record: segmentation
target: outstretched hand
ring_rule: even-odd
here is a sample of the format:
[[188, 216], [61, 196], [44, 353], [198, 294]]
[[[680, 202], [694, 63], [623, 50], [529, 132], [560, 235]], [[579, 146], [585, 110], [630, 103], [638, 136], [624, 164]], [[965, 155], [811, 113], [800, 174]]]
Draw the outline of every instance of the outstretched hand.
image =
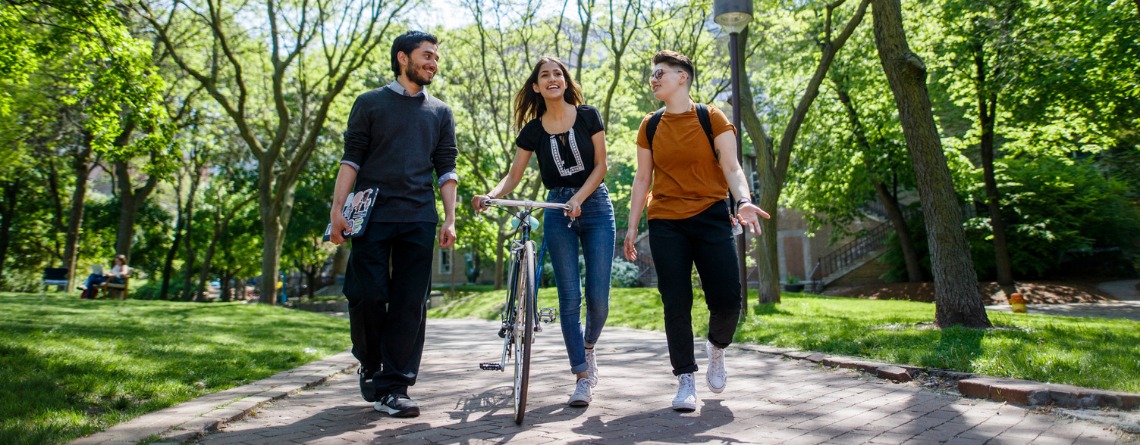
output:
[[760, 218], [766, 219], [770, 219], [770, 215], [756, 205], [749, 203], [745, 203], [738, 208], [737, 217], [737, 221], [743, 227], [747, 227], [750, 234], [758, 235], [763, 233], [760, 224]]

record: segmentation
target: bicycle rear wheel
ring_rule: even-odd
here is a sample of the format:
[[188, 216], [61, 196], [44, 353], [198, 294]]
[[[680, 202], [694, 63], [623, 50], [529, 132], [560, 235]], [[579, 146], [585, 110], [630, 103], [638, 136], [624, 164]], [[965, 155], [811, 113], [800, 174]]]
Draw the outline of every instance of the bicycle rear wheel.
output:
[[514, 327], [515, 371], [514, 389], [515, 423], [520, 425], [524, 419], [529, 380], [531, 349], [533, 341], [535, 321], [536, 288], [534, 281], [534, 243], [528, 240], [521, 252], [519, 272], [516, 276], [516, 288], [517, 302]]

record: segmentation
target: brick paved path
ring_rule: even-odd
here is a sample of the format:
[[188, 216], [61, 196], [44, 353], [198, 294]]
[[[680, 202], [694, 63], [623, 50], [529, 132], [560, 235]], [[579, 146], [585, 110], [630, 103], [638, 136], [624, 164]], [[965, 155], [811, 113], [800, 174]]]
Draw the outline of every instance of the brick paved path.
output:
[[[478, 362], [496, 359], [500, 348], [495, 323], [470, 320], [429, 320], [427, 345], [419, 382], [410, 391], [423, 410], [419, 418], [398, 419], [376, 412], [360, 398], [355, 375], [339, 375], [326, 385], [307, 390], [258, 410], [255, 414], [200, 439], [202, 444], [363, 443], [724, 443], [834, 443], [1073, 444], [1121, 443], [1132, 440], [1094, 424], [989, 401], [967, 399], [923, 389], [914, 384], [897, 384], [848, 371], [822, 368], [809, 362], [776, 358], [772, 355], [730, 348], [727, 363], [730, 374], [727, 391], [716, 396], [706, 389], [703, 372], [698, 374], [699, 411], [683, 414], [670, 410], [676, 379], [670, 374], [664, 334], [607, 327], [597, 348], [601, 379], [591, 406], [582, 410], [564, 405], [573, 387], [557, 324], [548, 325], [535, 344], [528, 415], [523, 426], [513, 424], [509, 373], [478, 371]], [[704, 350], [698, 352], [699, 366], [705, 368]]]

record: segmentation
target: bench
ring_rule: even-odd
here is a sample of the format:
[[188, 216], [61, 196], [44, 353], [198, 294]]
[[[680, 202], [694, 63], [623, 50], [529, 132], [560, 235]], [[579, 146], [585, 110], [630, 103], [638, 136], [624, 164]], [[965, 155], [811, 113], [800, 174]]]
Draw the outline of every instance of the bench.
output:
[[128, 296], [129, 288], [130, 276], [125, 276], [123, 283], [115, 283], [108, 281], [96, 286], [96, 293], [92, 297], [97, 297], [99, 290], [103, 292], [105, 298], [111, 298], [124, 299]]
[[42, 282], [45, 288], [52, 286], [59, 286], [59, 290], [63, 290], [68, 284], [68, 276], [69, 268], [50, 268], [44, 268]]

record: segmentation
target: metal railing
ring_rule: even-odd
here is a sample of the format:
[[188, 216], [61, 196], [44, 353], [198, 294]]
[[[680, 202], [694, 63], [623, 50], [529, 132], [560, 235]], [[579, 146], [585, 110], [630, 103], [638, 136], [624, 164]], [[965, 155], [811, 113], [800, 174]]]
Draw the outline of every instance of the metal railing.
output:
[[869, 254], [885, 246], [889, 234], [892, 230], [890, 224], [882, 224], [868, 231], [862, 236], [842, 246], [818, 260], [809, 279], [815, 281], [820, 281], [839, 271]]

